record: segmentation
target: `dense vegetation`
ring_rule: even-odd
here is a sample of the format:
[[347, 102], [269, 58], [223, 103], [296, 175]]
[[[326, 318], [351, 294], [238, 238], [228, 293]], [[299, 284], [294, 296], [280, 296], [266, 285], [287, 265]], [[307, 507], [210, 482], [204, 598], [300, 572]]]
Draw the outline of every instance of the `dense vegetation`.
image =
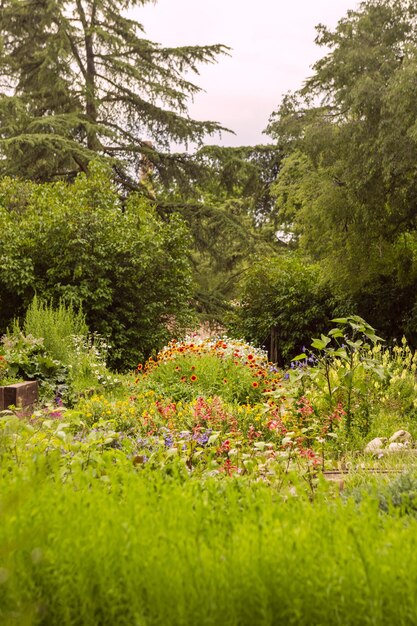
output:
[[[73, 2], [4, 0], [0, 14], [0, 399], [4, 387], [27, 379], [39, 383], [39, 403], [29, 407], [0, 406], [0, 622], [9, 625], [161, 625], [415, 624], [417, 474], [414, 462], [417, 442], [416, 219], [416, 7], [408, 0], [367, 0], [341, 19], [333, 32], [319, 25], [317, 43], [328, 50], [300, 91], [286, 96], [266, 128], [274, 144], [231, 148], [204, 145], [204, 136], [222, 130], [219, 123], [194, 121], [187, 115], [187, 101], [199, 88], [188, 80], [200, 63], [212, 62], [228, 49], [224, 45], [166, 48], [147, 40], [129, 11], [149, 0], [77, 0]], [[195, 154], [170, 152], [171, 142], [198, 143]], [[203, 323], [221, 328], [217, 335], [196, 333]]]
[[350, 301], [353, 309], [378, 327], [388, 337], [397, 337], [403, 333], [416, 345], [416, 270], [415, 255], [416, 223], [416, 179], [414, 165], [417, 151], [416, 134], [416, 117], [412, 94], [417, 62], [415, 3], [404, 0], [372, 0], [360, 4], [357, 10], [348, 12], [333, 32], [322, 25], [318, 27], [317, 44], [330, 50], [314, 66], [312, 75], [297, 93], [288, 95], [270, 120], [268, 131], [277, 141], [285, 155], [273, 192], [278, 200], [276, 206], [283, 229], [290, 229], [299, 248], [319, 263], [324, 276], [344, 299]]
[[[88, 343], [83, 315], [63, 306], [55, 310], [35, 300], [31, 305], [22, 328], [16, 326], [2, 342], [0, 382], [9, 382], [21, 372], [34, 374], [41, 383], [42, 404], [34, 411], [8, 410], [0, 414], [0, 618], [3, 623], [21, 625], [118, 624], [308, 624], [414, 624], [416, 613], [414, 587], [417, 574], [414, 546], [416, 515], [417, 481], [409, 439], [393, 455], [387, 446], [376, 454], [357, 454], [374, 434], [389, 437], [396, 428], [408, 429], [409, 437], [416, 438], [416, 358], [405, 344], [389, 352], [370, 326], [357, 317], [339, 319], [329, 333], [314, 341], [311, 351], [300, 355], [288, 372], [277, 369], [258, 348], [227, 338], [202, 340], [194, 337], [167, 345], [156, 357], [138, 365], [135, 373], [117, 378], [106, 369], [101, 345]], [[330, 470], [338, 470], [343, 483], [323, 480]], [[369, 470], [388, 472], [372, 479]], [[63, 376], [63, 384], [54, 387], [55, 376]]]

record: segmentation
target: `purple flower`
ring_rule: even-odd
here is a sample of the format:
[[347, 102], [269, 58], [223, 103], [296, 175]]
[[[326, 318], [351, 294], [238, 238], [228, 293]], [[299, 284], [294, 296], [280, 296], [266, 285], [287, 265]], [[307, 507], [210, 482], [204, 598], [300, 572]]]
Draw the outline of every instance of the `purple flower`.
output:
[[205, 432], [201, 433], [196, 433], [193, 437], [193, 439], [197, 441], [200, 445], [204, 446], [208, 443], [210, 435], [212, 434], [212, 429], [207, 429]]

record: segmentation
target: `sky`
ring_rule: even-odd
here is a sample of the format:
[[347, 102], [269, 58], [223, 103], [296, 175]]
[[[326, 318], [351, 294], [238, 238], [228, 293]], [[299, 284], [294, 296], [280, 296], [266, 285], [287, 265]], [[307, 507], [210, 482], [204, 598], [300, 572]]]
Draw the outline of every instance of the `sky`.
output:
[[269, 116], [278, 106], [285, 92], [297, 90], [312, 72], [311, 67], [316, 60], [325, 55], [325, 49], [313, 44], [316, 35], [315, 26], [320, 23], [333, 28], [349, 9], [355, 9], [359, 4], [354, 0], [158, 0], [156, 4], [147, 4], [134, 10], [134, 18], [144, 26], [146, 37], [165, 46], [198, 45], [222, 43], [232, 48], [229, 57], [221, 56], [216, 64], [200, 66], [200, 74], [192, 80], [205, 91], [197, 95], [189, 107], [190, 117], [201, 120], [213, 120], [234, 131], [236, 135], [224, 134], [206, 142], [232, 146], [268, 143], [268, 137], [262, 133], [268, 123]]

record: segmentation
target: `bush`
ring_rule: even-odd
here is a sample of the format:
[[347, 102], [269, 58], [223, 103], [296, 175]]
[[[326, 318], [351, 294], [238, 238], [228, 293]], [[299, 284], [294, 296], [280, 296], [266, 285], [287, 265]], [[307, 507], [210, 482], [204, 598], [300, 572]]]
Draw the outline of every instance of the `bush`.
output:
[[47, 301], [72, 303], [76, 308], [82, 304], [89, 328], [108, 340], [112, 347], [110, 362], [113, 367], [126, 368], [136, 365], [139, 356], [146, 356], [163, 346], [176, 329], [187, 325], [190, 320], [191, 271], [188, 257], [189, 235], [184, 223], [175, 215], [164, 221], [157, 217], [153, 207], [148, 201], [137, 195], [131, 195], [123, 206], [106, 170], [93, 163], [89, 176], [80, 175], [72, 185], [61, 183], [37, 185], [3, 180], [0, 184], [0, 329], [3, 333], [15, 315], [23, 315], [35, 293]]
[[247, 273], [243, 281], [240, 304], [234, 308], [234, 314], [230, 321], [229, 330], [236, 336], [240, 336], [251, 342], [267, 347], [272, 360], [284, 364], [301, 351], [312, 335], [320, 334], [326, 327], [335, 306], [335, 301], [327, 287], [321, 284], [318, 266], [309, 264], [297, 255], [293, 253], [277, 257], [265, 259], [255, 264]]
[[[89, 331], [85, 321], [85, 317], [80, 309], [76, 312], [71, 304], [66, 305], [61, 300], [57, 307], [40, 299], [36, 295], [28, 308], [26, 312], [22, 330], [26, 336], [30, 335], [37, 338], [43, 338], [43, 342], [46, 349], [53, 358], [61, 361], [67, 366], [71, 364], [74, 358], [75, 352], [73, 338], [75, 336], [86, 336]], [[17, 323], [14, 328], [18, 328]]]
[[18, 321], [14, 321], [12, 328], [2, 340], [2, 350], [10, 374], [27, 379], [39, 380], [42, 399], [50, 399], [57, 395], [71, 402], [79, 392], [103, 386], [111, 387], [119, 382], [106, 368], [107, 345], [98, 337], [89, 335], [84, 316], [80, 308], [76, 313], [71, 305], [66, 306], [62, 301], [57, 308], [35, 297], [28, 308], [21, 328]]
[[144, 369], [139, 365], [139, 381], [141, 389], [151, 389], [161, 396], [189, 401], [197, 396], [218, 396], [227, 401], [246, 403], [259, 401], [266, 390], [272, 391], [278, 383], [278, 378], [268, 362], [266, 353], [240, 341], [234, 341], [227, 338], [199, 340], [193, 338], [180, 342], [174, 341], [159, 353], [156, 361], [152, 359], [147, 362]]

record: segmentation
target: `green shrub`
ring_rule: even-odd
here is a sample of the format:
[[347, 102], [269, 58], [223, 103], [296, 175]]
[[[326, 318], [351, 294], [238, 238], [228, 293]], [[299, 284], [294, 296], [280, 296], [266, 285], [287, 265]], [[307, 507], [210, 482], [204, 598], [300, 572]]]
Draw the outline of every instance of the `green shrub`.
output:
[[229, 322], [229, 330], [236, 336], [243, 337], [250, 342], [268, 347], [271, 359], [281, 364], [288, 363], [307, 343], [311, 336], [324, 331], [336, 304], [327, 287], [321, 283], [319, 268], [306, 262], [296, 254], [290, 253], [276, 257], [263, 259], [257, 263], [246, 273], [242, 282], [240, 303], [234, 307], [234, 313]]
[[111, 388], [118, 384], [119, 380], [106, 369], [107, 344], [99, 337], [89, 335], [84, 316], [80, 308], [77, 313], [71, 304], [67, 305], [61, 301], [56, 308], [35, 296], [28, 308], [21, 328], [19, 322], [15, 320], [11, 328], [2, 340], [2, 346], [9, 373], [22, 378], [39, 381], [42, 400], [58, 396], [71, 403], [75, 400], [78, 393], [102, 387]]
[[37, 338], [43, 338], [43, 343], [46, 349], [52, 358], [61, 361], [67, 366], [71, 365], [74, 359], [75, 349], [72, 337], [87, 336], [89, 331], [83, 314], [80, 307], [76, 312], [71, 303], [66, 304], [61, 300], [57, 306], [42, 300], [35, 296], [26, 311], [22, 331], [26, 336], [30, 335]]
[[191, 338], [180, 342], [174, 341], [159, 353], [156, 360], [151, 358], [142, 370], [139, 364], [139, 389], [152, 389], [159, 396], [188, 401], [198, 396], [219, 396], [225, 400], [240, 403], [252, 403], [260, 400], [264, 391], [275, 389], [278, 379], [268, 362], [266, 353], [244, 342], [225, 338], [218, 339], [205, 339]]
[[53, 358], [46, 349], [42, 337], [37, 338], [30, 335], [25, 336], [16, 326], [14, 332], [2, 338], [2, 349], [9, 368], [10, 374], [14, 377], [26, 380], [37, 380], [40, 384], [40, 395], [41, 399], [53, 398], [58, 393], [68, 398], [68, 390], [70, 368], [62, 362]]
[[190, 242], [188, 230], [176, 214], [162, 222], [150, 202], [138, 195], [132, 194], [123, 205], [107, 171], [96, 164], [91, 164], [89, 176], [80, 175], [72, 185], [63, 183], [36, 185], [21, 182], [21, 195], [18, 184], [4, 179], [0, 184], [0, 330], [4, 332], [15, 315], [23, 316], [35, 294], [58, 307], [61, 301], [72, 304], [76, 311], [81, 304], [90, 330], [98, 333], [111, 344], [110, 362], [113, 367], [126, 368], [136, 365], [139, 357], [148, 356], [152, 350], [159, 349], [178, 328], [188, 324], [190, 320], [191, 269], [188, 255]]

